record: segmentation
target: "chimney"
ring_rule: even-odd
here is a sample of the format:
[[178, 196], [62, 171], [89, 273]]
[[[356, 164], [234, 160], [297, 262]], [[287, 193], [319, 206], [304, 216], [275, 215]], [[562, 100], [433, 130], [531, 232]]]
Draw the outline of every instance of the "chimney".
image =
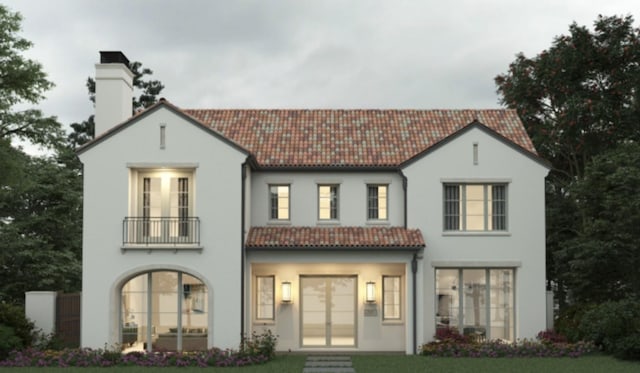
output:
[[126, 120], [132, 116], [133, 82], [133, 74], [129, 68], [129, 61], [125, 55], [119, 51], [100, 51], [100, 63], [96, 65], [95, 88], [95, 137], [99, 136], [116, 125]]

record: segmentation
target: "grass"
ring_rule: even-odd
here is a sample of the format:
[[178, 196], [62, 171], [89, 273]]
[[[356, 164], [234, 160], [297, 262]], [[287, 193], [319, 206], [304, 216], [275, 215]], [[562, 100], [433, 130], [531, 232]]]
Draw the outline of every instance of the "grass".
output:
[[[615, 373], [620, 372], [640, 372], [640, 362], [633, 362], [621, 361], [608, 356], [595, 355], [575, 359], [569, 358], [436, 358], [420, 356], [385, 355], [352, 355], [353, 365], [357, 373], [396, 372], [400, 373], [423, 372], [472, 372], [476, 373], [489, 372], [542, 372], [549, 373], [558, 372], [567, 373], [578, 372], [582, 373], [597, 372]], [[307, 356], [301, 355], [283, 355], [266, 364], [239, 368], [197, 368], [193, 367], [181, 368], [155, 368], [133, 367], [95, 368], [1, 368], [0, 373], [16, 372], [25, 373], [29, 372], [44, 373], [52, 372], [57, 373], [109, 373], [113, 372], [136, 373], [149, 373], [157, 371], [164, 373], [201, 373], [205, 372], [248, 373], [252, 372], [269, 373], [301, 373]]]
[[439, 358], [420, 356], [372, 356], [361, 355], [352, 357], [353, 365], [356, 371], [369, 373], [384, 372], [400, 372], [404, 373], [419, 372], [472, 372], [476, 373], [487, 372], [543, 372], [547, 373], [556, 372], [568, 373], [603, 372], [609, 373], [626, 372], [640, 372], [640, 362], [630, 362], [617, 360], [608, 356], [589, 356], [577, 358]]

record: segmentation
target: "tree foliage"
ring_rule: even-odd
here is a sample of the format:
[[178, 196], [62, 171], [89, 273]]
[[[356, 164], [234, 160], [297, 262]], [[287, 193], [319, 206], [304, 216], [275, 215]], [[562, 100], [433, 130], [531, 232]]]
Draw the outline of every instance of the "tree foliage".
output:
[[587, 165], [584, 178], [577, 182], [572, 189], [572, 195], [577, 201], [579, 209], [585, 217], [582, 229], [574, 239], [567, 242], [560, 254], [568, 258], [568, 271], [561, 275], [564, 281], [572, 290], [572, 297], [583, 302], [599, 302], [603, 300], [617, 300], [636, 297], [640, 299], [640, 220], [640, 145], [636, 143], [626, 143], [595, 157], [591, 163]]
[[[157, 97], [165, 87], [159, 80], [152, 80], [146, 79], [154, 73], [151, 69], [142, 67], [142, 63], [137, 61], [130, 64], [129, 67], [133, 74], [133, 85], [136, 90], [140, 92], [139, 97], [133, 97], [133, 112], [146, 108], [157, 102]], [[95, 128], [94, 117], [92, 114], [88, 119], [79, 123], [70, 124], [73, 132], [69, 134], [68, 140], [73, 147], [80, 146], [94, 138], [95, 134]], [[88, 77], [86, 84], [90, 101], [95, 103], [95, 81], [92, 77]]]
[[[584, 182], [594, 182], [594, 175], [585, 175], [594, 157], [613, 151], [622, 144], [640, 141], [640, 29], [634, 28], [632, 16], [612, 17], [598, 16], [592, 30], [574, 23], [569, 28], [569, 34], [556, 37], [550, 47], [532, 58], [518, 54], [506, 73], [497, 76], [495, 80], [502, 104], [517, 110], [540, 155], [551, 162], [552, 168], [546, 184], [547, 218], [547, 278], [550, 283], [556, 285], [561, 303], [571, 298], [565, 296], [564, 291], [582, 297], [593, 284], [611, 290], [610, 286], [619, 281], [627, 281], [628, 277], [619, 272], [620, 268], [607, 270], [588, 264], [587, 258], [596, 257], [608, 264], [615, 260], [626, 260], [615, 252], [612, 241], [600, 241], [605, 247], [590, 240], [599, 229], [601, 210], [588, 207], [576, 194], [585, 193]], [[592, 300], [616, 299], [621, 293], [602, 290]], [[628, 236], [616, 236], [616, 248], [628, 240]], [[607, 188], [598, 190], [604, 194], [601, 198], [608, 198], [613, 191]], [[612, 234], [619, 232], [618, 227], [611, 225]], [[608, 154], [617, 162], [619, 157], [615, 154]], [[613, 181], [609, 181], [609, 187], [613, 188]], [[596, 172], [595, 167], [588, 172]], [[620, 182], [633, 182], [628, 179]]]
[[19, 138], [37, 144], [49, 146], [59, 141], [63, 133], [55, 118], [44, 117], [40, 111], [35, 109], [16, 111], [15, 106], [19, 104], [36, 104], [42, 99], [45, 92], [54, 85], [46, 79], [46, 75], [39, 63], [25, 57], [21, 54], [32, 47], [32, 43], [18, 35], [21, 19], [20, 14], [12, 12], [4, 6], [0, 4], [0, 139], [8, 139]]

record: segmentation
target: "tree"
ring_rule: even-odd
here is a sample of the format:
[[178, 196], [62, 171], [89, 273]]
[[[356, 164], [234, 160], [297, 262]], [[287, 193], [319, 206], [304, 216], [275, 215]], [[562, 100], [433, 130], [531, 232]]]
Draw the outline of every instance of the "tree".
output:
[[[157, 102], [157, 97], [165, 87], [159, 80], [144, 80], [145, 76], [149, 76], [153, 74], [152, 69], [142, 67], [142, 63], [136, 61], [131, 63], [129, 67], [134, 76], [133, 81], [133, 85], [137, 90], [141, 92], [139, 96], [133, 98], [133, 114], [138, 110], [146, 108]], [[82, 122], [70, 124], [73, 131], [67, 138], [73, 147], [80, 146], [94, 138], [95, 134], [95, 128], [94, 117], [92, 114], [88, 119]], [[95, 81], [92, 77], [88, 77], [86, 84], [90, 101], [95, 103]]]
[[594, 156], [628, 139], [640, 140], [640, 56], [640, 29], [633, 28], [633, 17], [607, 17], [599, 16], [595, 23], [594, 33], [574, 23], [569, 27], [570, 35], [556, 37], [551, 47], [533, 58], [526, 58], [522, 53], [510, 64], [508, 73], [495, 77], [502, 103], [517, 110], [541, 155], [551, 161], [554, 167], [555, 176], [573, 180], [582, 176], [585, 164]]
[[[40, 64], [25, 58], [20, 54], [31, 47], [31, 43], [17, 34], [20, 29], [21, 16], [0, 5], [0, 303], [23, 303], [25, 290], [80, 290], [80, 260], [82, 185], [77, 158], [65, 144], [61, 125], [52, 117], [46, 118], [38, 109], [15, 110], [17, 105], [37, 104], [53, 84], [47, 80]], [[14, 139], [22, 139], [38, 145], [47, 146], [55, 155], [45, 158], [32, 157], [12, 145]]]
[[[567, 250], [567, 244], [581, 235], [595, 212], [584, 208], [571, 193], [574, 184], [583, 180], [586, 166], [593, 158], [629, 141], [640, 142], [640, 30], [633, 25], [633, 17], [597, 17], [593, 31], [573, 23], [569, 28], [569, 35], [556, 36], [550, 48], [530, 59], [519, 53], [507, 72], [495, 78], [501, 103], [517, 110], [540, 155], [551, 162], [552, 169], [546, 183], [547, 219], [547, 281], [558, 286], [560, 303], [567, 299], [563, 293], [567, 288], [565, 272], [570, 270], [575, 250]], [[571, 281], [571, 286], [576, 286], [577, 282]]]
[[561, 275], [572, 291], [572, 296], [575, 300], [585, 303], [595, 303], [636, 297], [640, 298], [640, 207], [640, 143], [629, 142], [593, 158], [586, 168], [584, 178], [577, 182], [571, 190], [571, 194], [577, 201], [578, 206], [586, 217], [583, 228], [573, 240], [567, 242], [565, 248], [559, 252], [567, 258], [570, 270]]
[[75, 167], [69, 164], [78, 160], [69, 148], [59, 149], [57, 155], [51, 158], [30, 157], [17, 149], [11, 148], [15, 159], [25, 175], [8, 188], [3, 188], [0, 198], [0, 273], [0, 302], [23, 303], [24, 291], [39, 290], [80, 291], [81, 271], [82, 187], [82, 180], [78, 172], [79, 166]]
[[15, 112], [14, 107], [19, 104], [36, 104], [43, 98], [43, 94], [54, 85], [48, 80], [40, 64], [30, 59], [25, 58], [22, 53], [31, 47], [32, 43], [19, 36], [21, 17], [19, 13], [13, 13], [4, 6], [0, 4], [0, 140], [18, 138], [29, 141], [36, 144], [48, 146], [58, 142], [64, 136], [61, 127], [53, 117], [44, 117], [39, 110], [29, 109]]

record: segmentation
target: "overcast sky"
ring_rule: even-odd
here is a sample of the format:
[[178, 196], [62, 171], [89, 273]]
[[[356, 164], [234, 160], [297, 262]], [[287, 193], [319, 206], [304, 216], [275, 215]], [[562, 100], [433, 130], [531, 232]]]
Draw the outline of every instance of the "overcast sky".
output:
[[570, 22], [591, 26], [598, 15], [633, 15], [638, 26], [640, 3], [636, 0], [447, 0], [401, 1], [397, 0], [327, 1], [275, 1], [81, 0], [0, 0], [12, 10], [20, 12], [24, 18], [22, 36], [35, 44], [27, 55], [42, 64], [50, 79], [56, 84], [39, 107], [48, 115], [56, 115], [63, 124], [84, 120], [94, 111], [85, 89], [86, 78], [93, 75], [100, 50], [122, 50], [131, 61], [139, 61], [154, 71], [153, 78], [165, 83], [164, 97], [181, 108], [492, 108], [499, 107], [493, 78], [506, 70], [519, 51], [530, 57], [549, 47], [555, 35], [567, 34]]

